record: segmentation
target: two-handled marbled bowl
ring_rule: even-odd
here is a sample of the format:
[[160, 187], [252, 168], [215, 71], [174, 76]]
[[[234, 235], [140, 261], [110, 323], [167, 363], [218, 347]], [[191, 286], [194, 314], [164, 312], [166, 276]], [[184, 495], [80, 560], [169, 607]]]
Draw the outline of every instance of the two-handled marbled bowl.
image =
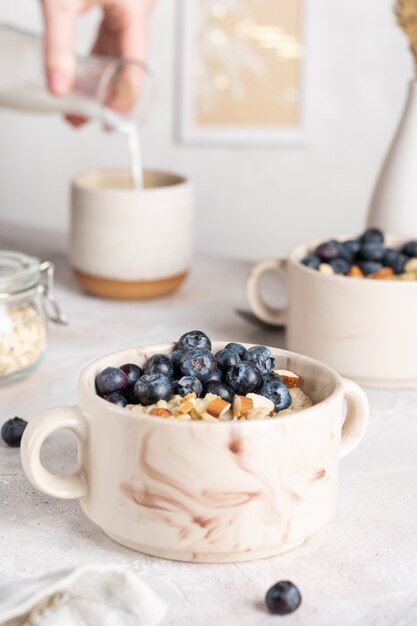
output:
[[[339, 459], [353, 450], [363, 437], [368, 422], [369, 408], [365, 394], [358, 385], [342, 378], [331, 368], [310, 358], [271, 347], [279, 368], [295, 371], [301, 376], [301, 386], [314, 402], [313, 406], [285, 416], [259, 420], [219, 422], [181, 421], [132, 412], [115, 406], [98, 396], [95, 389], [95, 376], [108, 365], [119, 366], [129, 361], [140, 365], [153, 354], [172, 351], [175, 344], [163, 344], [126, 350], [106, 356], [87, 366], [80, 375], [77, 406], [50, 410], [32, 419], [25, 431], [21, 448], [22, 464], [29, 479], [42, 492], [58, 498], [78, 498], [86, 515], [117, 542], [144, 553], [176, 560], [202, 562], [237, 562], [276, 555], [302, 543], [325, 524], [334, 513], [337, 501]], [[62, 427], [73, 431], [79, 439], [79, 468], [70, 476], [53, 476], [42, 465], [40, 459], [41, 446], [48, 435]], [[213, 351], [223, 348], [226, 342], [214, 342]], [[347, 405], [345, 420], [344, 399]]]

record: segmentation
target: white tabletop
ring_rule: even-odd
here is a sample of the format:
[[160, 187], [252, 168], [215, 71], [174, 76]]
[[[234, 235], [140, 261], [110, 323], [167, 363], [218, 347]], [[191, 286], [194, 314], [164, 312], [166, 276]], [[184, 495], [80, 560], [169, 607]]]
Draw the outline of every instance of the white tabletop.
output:
[[[417, 396], [416, 391], [368, 391], [372, 412], [368, 434], [358, 449], [341, 464], [339, 510], [331, 523], [300, 548], [275, 558], [236, 565], [208, 565], [176, 563], [141, 555], [120, 546], [109, 539], [85, 517], [76, 501], [54, 500], [35, 491], [23, 474], [18, 451], [0, 444], [0, 570], [3, 580], [86, 563], [122, 563], [143, 577], [170, 607], [165, 624], [175, 626], [265, 626], [279, 622], [300, 626], [415, 626], [417, 619]], [[83, 365], [103, 354], [136, 344], [177, 339], [186, 330], [201, 328], [214, 338], [284, 346], [282, 333], [255, 325], [237, 315], [235, 309], [247, 309], [243, 285], [249, 267], [243, 263], [203, 259], [197, 261], [190, 279], [175, 297], [155, 301], [123, 303], [94, 299], [80, 293], [66, 264], [65, 245], [60, 237], [3, 225], [0, 229], [0, 248], [17, 249], [56, 262], [56, 295], [72, 323], [67, 327], [51, 327], [48, 353], [41, 367], [28, 379], [0, 389], [0, 424], [15, 415], [28, 419], [47, 408], [75, 403], [77, 375]], [[303, 604], [297, 612], [286, 618], [270, 616], [264, 609], [263, 597], [270, 584], [287, 578], [298, 585], [303, 595]], [[73, 467], [75, 462], [75, 443], [71, 435], [62, 432], [50, 438], [44, 446], [44, 461], [48, 467], [61, 472]]]

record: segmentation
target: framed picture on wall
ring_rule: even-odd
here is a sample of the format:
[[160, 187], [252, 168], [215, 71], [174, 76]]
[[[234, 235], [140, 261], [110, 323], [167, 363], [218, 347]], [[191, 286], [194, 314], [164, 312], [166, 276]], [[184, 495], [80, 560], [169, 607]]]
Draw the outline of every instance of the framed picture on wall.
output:
[[307, 0], [180, 0], [181, 37], [180, 116], [180, 137], [182, 141], [204, 144], [212, 143], [247, 144], [274, 144], [303, 141], [305, 137], [305, 78], [306, 68], [305, 5]]

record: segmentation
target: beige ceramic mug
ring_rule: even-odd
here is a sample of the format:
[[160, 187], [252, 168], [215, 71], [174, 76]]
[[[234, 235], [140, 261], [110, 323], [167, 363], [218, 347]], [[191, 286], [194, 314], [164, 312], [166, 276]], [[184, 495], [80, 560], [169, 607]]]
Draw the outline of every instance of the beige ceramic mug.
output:
[[[59, 498], [78, 498], [86, 515], [117, 542], [144, 553], [177, 560], [203, 562], [236, 562], [271, 556], [288, 550], [302, 543], [326, 523], [335, 511], [338, 485], [339, 459], [352, 451], [363, 437], [368, 421], [368, 403], [364, 392], [354, 383], [343, 379], [329, 367], [309, 358], [282, 350], [272, 349], [278, 367], [292, 370], [300, 374], [302, 387], [315, 403], [312, 407], [279, 418], [226, 422], [184, 421], [131, 412], [109, 403], [95, 393], [95, 377], [108, 365], [119, 366], [127, 362], [142, 363], [153, 354], [173, 351], [174, 343], [125, 350], [102, 358], [85, 367], [80, 377], [78, 391], [78, 406], [51, 410], [32, 419], [24, 432], [21, 449], [23, 467], [31, 482], [44, 493]], [[70, 476], [53, 476], [40, 464], [41, 445], [52, 432], [63, 428], [72, 430], [79, 438], [79, 468]], [[224, 348], [225, 342], [214, 342], [214, 351]], [[343, 423], [344, 398], [347, 402], [347, 415]]]
[[155, 171], [144, 171], [144, 189], [132, 188], [131, 172], [120, 170], [94, 171], [78, 176], [73, 183], [70, 246], [70, 262], [76, 276], [83, 289], [95, 295], [113, 298], [146, 298], [165, 295], [177, 289], [184, 280], [191, 266], [193, 242], [193, 191], [190, 183], [182, 177], [171, 173]]
[[[417, 387], [417, 281], [375, 280], [324, 274], [301, 265], [300, 260], [316, 248], [321, 240], [301, 245], [292, 250], [287, 260], [271, 259], [262, 262], [254, 267], [247, 281], [247, 297], [253, 313], [260, 319], [268, 323], [287, 326], [287, 347], [291, 350], [305, 354], [328, 364], [343, 375], [365, 386], [384, 387]], [[286, 281], [288, 293], [288, 308], [278, 310], [271, 308], [263, 299], [261, 289], [261, 278], [268, 272], [274, 272], [280, 280]], [[387, 236], [387, 245], [399, 247], [406, 242], [398, 237]], [[352, 237], [340, 236], [341, 241]]]

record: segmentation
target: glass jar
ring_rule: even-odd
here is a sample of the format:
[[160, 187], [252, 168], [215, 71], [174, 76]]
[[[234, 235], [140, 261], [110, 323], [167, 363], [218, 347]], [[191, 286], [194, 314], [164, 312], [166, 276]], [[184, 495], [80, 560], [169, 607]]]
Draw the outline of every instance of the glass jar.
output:
[[67, 320], [60, 310], [54, 298], [53, 291], [53, 280], [54, 266], [47, 262], [42, 263], [39, 259], [18, 252], [8, 251], [0, 251], [0, 384], [24, 377], [37, 367], [46, 351], [47, 341], [47, 317], [58, 324], [66, 324]]

